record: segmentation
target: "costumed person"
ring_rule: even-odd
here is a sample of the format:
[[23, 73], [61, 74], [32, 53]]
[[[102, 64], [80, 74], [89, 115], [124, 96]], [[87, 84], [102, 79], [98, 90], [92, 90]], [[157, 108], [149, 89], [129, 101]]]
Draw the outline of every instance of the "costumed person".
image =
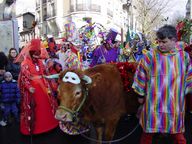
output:
[[66, 62], [64, 60], [66, 55], [65, 54], [66, 50], [67, 52], [69, 42], [67, 42], [63, 41], [61, 45], [60, 50], [57, 51], [56, 54], [58, 58], [59, 62], [62, 66], [63, 71], [65, 68]]
[[[187, 113], [188, 111], [191, 115], [192, 113], [192, 93], [188, 93], [186, 96], [186, 107]], [[190, 45], [189, 45], [185, 47], [185, 51], [189, 54], [190, 58], [191, 65], [192, 63], [192, 44]]]
[[13, 79], [13, 77], [11, 73], [9, 72], [5, 72], [4, 75], [4, 80], [1, 82], [0, 86], [0, 90], [1, 94], [0, 99], [2, 114], [2, 121], [0, 121], [0, 125], [2, 126], [6, 126], [9, 121], [9, 117], [12, 113], [15, 119], [17, 123], [18, 121], [19, 123], [19, 110], [18, 106], [20, 102], [20, 94], [19, 89], [17, 83], [17, 81]]
[[[51, 59], [47, 59], [46, 62], [45, 67], [46, 65], [46, 75], [49, 75], [58, 74], [62, 71], [62, 67], [61, 64], [60, 64], [53, 59], [49, 58]], [[48, 81], [52, 90], [53, 95], [56, 99], [57, 97], [57, 93], [58, 83], [56, 79], [48, 79]]]
[[106, 37], [106, 39], [103, 43], [103, 44], [93, 51], [93, 57], [92, 61], [90, 65], [92, 67], [98, 64], [107, 63], [116, 62], [118, 57], [118, 50], [112, 46], [114, 44], [111, 42], [114, 42], [117, 35], [117, 32], [113, 29], [112, 28]]
[[83, 67], [83, 65], [78, 57], [78, 54], [76, 49], [71, 44], [67, 44], [66, 46], [65, 44], [65, 51], [66, 49], [63, 61], [65, 62], [64, 69], [64, 70], [67, 69], [71, 68], [72, 69], [82, 69]]
[[[178, 23], [176, 27], [177, 31], [178, 40], [181, 40], [185, 42], [185, 46], [186, 45], [184, 50], [189, 54], [191, 62], [192, 64], [192, 44], [188, 44], [190, 43], [191, 32], [190, 28], [191, 30], [190, 26], [191, 28], [191, 21], [187, 19], [185, 19], [179, 22]], [[192, 94], [190, 93], [186, 95], [186, 111], [190, 113], [191, 115], [192, 113]]]
[[192, 67], [190, 61], [189, 55], [183, 49], [183, 43], [177, 41], [177, 36], [175, 27], [169, 25], [165, 25], [158, 30], [156, 34], [158, 39], [158, 47], [151, 50], [146, 53], [140, 61], [135, 74], [134, 81], [132, 86], [135, 92], [139, 94], [138, 100], [143, 106], [141, 110], [140, 117], [140, 123], [142, 127], [143, 131], [140, 142], [140, 144], [152, 144], [153, 137], [156, 133], [163, 134], [169, 134], [169, 136], [174, 142], [174, 144], [186, 144], [186, 140], [183, 134], [185, 130], [185, 94], [191, 93], [192, 87]]
[[67, 41], [74, 41], [77, 37], [77, 31], [76, 24], [73, 22], [71, 17], [70, 17], [66, 20], [68, 21], [64, 26], [65, 33], [65, 37]]
[[41, 50], [41, 43], [40, 39], [32, 39], [29, 43], [21, 52], [18, 56], [16, 61], [20, 61], [19, 60], [24, 58], [24, 59], [21, 64], [21, 70], [20, 72], [18, 81], [21, 94], [21, 103], [20, 126], [20, 130], [22, 134], [26, 135], [39, 134], [50, 131], [58, 126], [58, 122], [54, 117], [57, 106], [57, 101], [53, 96], [50, 85], [49, 85], [48, 81], [44, 78], [45, 72], [45, 67], [42, 62], [40, 58]]
[[5, 68], [7, 72], [8, 71], [11, 72], [12, 75], [14, 80], [17, 80], [18, 78], [18, 77], [20, 70], [20, 63], [15, 63], [14, 61], [16, 58], [18, 54], [17, 50], [15, 49], [17, 48], [10, 48], [8, 56], [8, 63]]
[[144, 48], [144, 44], [143, 37], [141, 33], [137, 33], [135, 36], [134, 40], [133, 38], [133, 42], [132, 46], [135, 58], [138, 63], [143, 56], [143, 52], [142, 51]]
[[[54, 58], [57, 56], [55, 54], [58, 49], [57, 45], [53, 36], [48, 36], [47, 39], [48, 44], [48, 48], [46, 48], [47, 51], [49, 55], [49, 57]], [[45, 42], [44, 45], [46, 47], [47, 47]]]
[[128, 42], [124, 42], [124, 43], [120, 45], [118, 57], [118, 62], [125, 62], [132, 61], [136, 61], [135, 57], [132, 50], [130, 46], [130, 43]]

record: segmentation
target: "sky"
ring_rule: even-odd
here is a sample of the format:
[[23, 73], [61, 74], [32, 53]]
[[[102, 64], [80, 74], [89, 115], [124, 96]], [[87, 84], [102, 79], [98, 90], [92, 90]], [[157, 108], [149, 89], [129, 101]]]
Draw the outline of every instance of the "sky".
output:
[[186, 12], [186, 5], [188, 0], [170, 0], [170, 8], [167, 13], [166, 15], [172, 16], [177, 14], [178, 16], [178, 14], [184, 16], [185, 16]]
[[16, 0], [16, 15], [21, 14], [25, 12], [35, 12], [35, 0]]

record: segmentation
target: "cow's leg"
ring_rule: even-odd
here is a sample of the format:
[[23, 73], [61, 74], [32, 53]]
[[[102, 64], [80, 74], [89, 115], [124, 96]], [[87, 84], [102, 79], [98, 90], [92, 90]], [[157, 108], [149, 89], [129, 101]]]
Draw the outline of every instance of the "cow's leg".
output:
[[111, 141], [112, 140], [115, 133], [116, 128], [117, 126], [117, 122], [118, 124], [119, 119], [114, 119], [112, 120], [106, 121], [105, 126], [105, 140], [107, 141]]
[[97, 144], [102, 144], [102, 140], [103, 132], [103, 127], [101, 125], [100, 127], [96, 127], [97, 139], [98, 140]]

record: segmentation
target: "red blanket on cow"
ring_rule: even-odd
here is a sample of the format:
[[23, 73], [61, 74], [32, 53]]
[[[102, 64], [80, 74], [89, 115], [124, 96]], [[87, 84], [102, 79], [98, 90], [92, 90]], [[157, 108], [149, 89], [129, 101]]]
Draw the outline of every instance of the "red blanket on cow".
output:
[[138, 63], [132, 62], [119, 62], [121, 63], [116, 63], [117, 66], [119, 70], [122, 80], [124, 86], [124, 90], [127, 92], [128, 92], [132, 89], [131, 88], [133, 81], [133, 76], [136, 70], [137, 64]]

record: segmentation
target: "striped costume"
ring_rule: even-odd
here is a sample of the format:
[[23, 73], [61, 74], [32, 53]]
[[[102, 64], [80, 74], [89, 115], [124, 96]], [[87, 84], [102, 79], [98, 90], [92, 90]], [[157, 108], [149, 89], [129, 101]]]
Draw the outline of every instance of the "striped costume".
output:
[[140, 62], [135, 73], [134, 82], [132, 86], [136, 92], [142, 96], [145, 96], [145, 100], [140, 117], [140, 123], [145, 133], [171, 133], [171, 134], [184, 132], [185, 101], [185, 94], [191, 91], [192, 85], [192, 68], [190, 62], [189, 55], [183, 51], [183, 46], [181, 42], [178, 42], [175, 49], [167, 53], [163, 53], [158, 50], [158, 48], [152, 50], [145, 54], [143, 58]]

